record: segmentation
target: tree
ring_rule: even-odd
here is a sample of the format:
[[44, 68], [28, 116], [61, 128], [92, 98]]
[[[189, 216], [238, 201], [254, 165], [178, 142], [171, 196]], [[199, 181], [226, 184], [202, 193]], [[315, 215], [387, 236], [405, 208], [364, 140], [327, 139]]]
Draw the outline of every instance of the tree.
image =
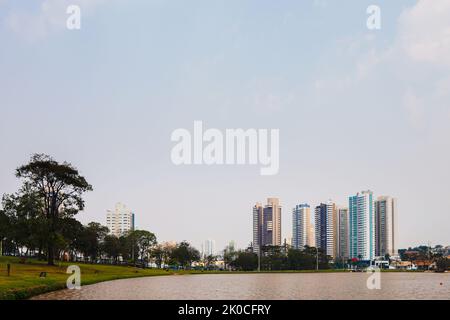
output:
[[10, 220], [3, 210], [0, 210], [0, 256], [2, 256], [4, 251], [3, 246], [3, 244], [9, 233], [10, 227]]
[[283, 246], [278, 246], [268, 245], [261, 248], [262, 253], [261, 262], [261, 268], [267, 270], [279, 270], [286, 269], [287, 258]]
[[9, 231], [8, 232], [10, 240], [14, 243], [15, 249], [20, 255], [24, 254], [22, 251], [23, 248], [27, 248], [26, 255], [37, 247], [40, 239], [45, 236], [45, 231], [42, 227], [42, 218], [40, 214], [40, 209], [42, 208], [42, 204], [36, 192], [33, 192], [28, 184], [25, 184], [16, 194], [8, 195], [4, 195], [2, 199], [2, 205], [5, 211], [4, 212], [8, 218], [9, 226], [8, 225]]
[[150, 249], [155, 246], [157, 242], [156, 240], [156, 236], [152, 233], [148, 231], [144, 230], [136, 230], [131, 232], [130, 237], [131, 237], [134, 244], [136, 244], [140, 258], [144, 266], [147, 259], [148, 261], [148, 256], [150, 252]]
[[124, 261], [129, 261], [132, 257], [133, 246], [134, 247], [136, 247], [133, 243], [128, 233], [125, 235], [121, 235], [119, 238], [119, 255], [121, 256]]
[[121, 248], [120, 239], [113, 235], [106, 235], [104, 238], [102, 246], [102, 251], [116, 263], [117, 263], [118, 259], [120, 255]]
[[151, 258], [153, 259], [158, 268], [162, 268], [163, 264], [164, 266], [170, 265], [172, 258], [172, 251], [177, 247], [172, 244], [167, 242], [163, 242], [165, 243], [157, 244], [151, 249], [150, 254]]
[[232, 266], [233, 261], [236, 259], [237, 255], [238, 252], [235, 250], [234, 245], [230, 245], [232, 244], [226, 246], [223, 252], [223, 256], [224, 264], [225, 269], [230, 266]]
[[64, 218], [59, 220], [61, 231], [61, 235], [59, 243], [60, 247], [59, 249], [64, 252], [68, 252], [70, 260], [76, 260], [76, 252], [79, 247], [81, 238], [82, 238], [85, 227], [77, 220], [73, 218], [69, 217]]
[[35, 154], [31, 158], [29, 163], [16, 169], [16, 176], [25, 180], [31, 189], [38, 194], [43, 205], [41, 214], [45, 217], [46, 221], [48, 235], [47, 242], [47, 261], [49, 265], [54, 265], [55, 245], [58, 235], [58, 223], [61, 218], [73, 216], [84, 209], [84, 201], [81, 194], [92, 190], [92, 186], [88, 183], [84, 177], [80, 175], [77, 169], [67, 162], [59, 163], [49, 156], [42, 154]]
[[173, 260], [177, 262], [181, 267], [187, 268], [191, 267], [192, 263], [200, 260], [200, 252], [196, 249], [191, 246], [188, 242], [184, 241], [180, 243], [176, 246], [176, 247], [172, 252], [172, 256]]
[[151, 250], [150, 255], [151, 257], [154, 261], [157, 267], [157, 268], [161, 268], [162, 264], [163, 264], [164, 254], [164, 250], [162, 246], [163, 245], [158, 244]]
[[174, 245], [173, 243], [165, 242], [161, 244], [161, 247], [163, 252], [162, 259], [162, 263], [166, 266], [170, 265], [174, 263], [173, 254], [172, 254], [174, 249], [176, 248], [176, 244]]
[[217, 260], [217, 256], [215, 255], [209, 254], [211, 255], [205, 255], [203, 258], [203, 263], [206, 268], [209, 269], [212, 267]]
[[82, 232], [80, 236], [80, 239], [78, 243], [80, 251], [82, 252], [85, 258], [89, 257], [91, 262], [95, 262], [100, 254], [101, 252], [101, 245], [108, 232], [108, 228], [96, 222], [91, 222], [85, 227], [84, 227]]
[[437, 259], [436, 262], [437, 271], [438, 271], [442, 272], [447, 270], [450, 269], [450, 259], [449, 259], [445, 257], [441, 257]]
[[246, 271], [252, 271], [258, 268], [258, 257], [256, 253], [243, 251], [239, 251], [236, 258], [232, 263], [232, 264], [236, 269]]
[[289, 269], [294, 270], [312, 270], [316, 269], [316, 258], [315, 254], [313, 255], [311, 251], [302, 250], [296, 249], [289, 249], [288, 252], [288, 263]]

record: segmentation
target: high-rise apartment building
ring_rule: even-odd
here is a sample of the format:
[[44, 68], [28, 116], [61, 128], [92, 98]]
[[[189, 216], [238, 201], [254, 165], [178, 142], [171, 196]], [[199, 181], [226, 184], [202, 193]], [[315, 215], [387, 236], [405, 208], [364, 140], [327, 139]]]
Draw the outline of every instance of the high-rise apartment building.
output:
[[258, 253], [261, 246], [272, 245], [277, 246], [281, 246], [281, 207], [277, 198], [267, 198], [267, 205], [263, 207], [259, 202], [253, 208], [253, 250]]
[[254, 252], [258, 253], [260, 249], [260, 247], [262, 243], [262, 229], [263, 211], [263, 207], [260, 203], [256, 203], [254, 207], [253, 208], [253, 240], [252, 245]]
[[293, 209], [292, 216], [293, 227], [292, 234], [292, 246], [296, 249], [303, 249], [304, 246], [313, 246], [314, 242], [313, 240], [314, 236], [311, 223], [311, 216], [310, 205], [306, 204], [295, 205], [297, 206]]
[[312, 247], [316, 247], [315, 227], [313, 222], [311, 220], [311, 222], [309, 230], [309, 242], [308, 246]]
[[326, 203], [322, 203], [315, 208], [315, 231], [316, 247], [321, 248], [328, 255], [332, 257], [336, 257], [338, 249], [337, 246], [337, 214], [336, 205], [331, 200]]
[[375, 202], [375, 255], [384, 257], [387, 254], [391, 256], [396, 256], [397, 254], [397, 200], [389, 196], [379, 196]]
[[106, 220], [106, 224], [109, 230], [109, 234], [115, 235], [115, 236], [119, 237], [125, 234], [130, 231], [134, 230], [135, 224], [135, 217], [134, 213], [123, 204], [121, 203], [117, 203], [114, 210], [107, 210]]
[[375, 225], [374, 202], [373, 191], [368, 190], [349, 197], [349, 223], [350, 229], [349, 233], [350, 241], [350, 258], [356, 258], [364, 260], [372, 260], [375, 256]]
[[350, 254], [349, 253], [349, 219], [348, 208], [340, 207], [337, 210], [338, 212], [337, 216], [338, 220], [338, 230], [337, 235], [338, 237], [337, 241], [338, 245], [338, 252], [337, 256], [340, 258], [349, 258]]
[[264, 208], [263, 213], [263, 245], [270, 245], [281, 246], [281, 208], [278, 198], [267, 198], [267, 204]]
[[327, 237], [325, 236], [327, 235], [326, 230], [326, 204], [321, 203], [321, 204], [315, 207], [315, 237], [316, 247], [321, 249], [326, 250]]
[[204, 241], [201, 246], [201, 253], [202, 257], [206, 257], [215, 255], [215, 241], [210, 239], [208, 239]]

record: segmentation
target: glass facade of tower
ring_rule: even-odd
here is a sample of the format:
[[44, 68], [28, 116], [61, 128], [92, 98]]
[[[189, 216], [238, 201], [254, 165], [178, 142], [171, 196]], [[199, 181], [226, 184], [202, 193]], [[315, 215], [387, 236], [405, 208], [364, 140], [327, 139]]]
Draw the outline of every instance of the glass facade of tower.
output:
[[281, 207], [277, 198], [267, 198], [267, 204], [263, 207], [258, 202], [253, 208], [253, 248], [254, 252], [258, 252], [261, 247], [266, 245], [279, 246], [281, 245]]
[[321, 249], [328, 255], [334, 258], [337, 256], [337, 222], [336, 205], [331, 200], [326, 203], [322, 203], [315, 208], [315, 217], [316, 247]]
[[339, 208], [338, 211], [338, 256], [341, 258], [348, 258], [349, 256], [349, 221], [348, 208]]
[[326, 204], [323, 204], [323, 203], [318, 206], [316, 206], [315, 211], [315, 229], [316, 243], [316, 247], [321, 249], [325, 251], [327, 250], [327, 208]]
[[255, 253], [259, 252], [262, 241], [262, 228], [263, 212], [263, 208], [261, 204], [257, 203], [253, 208], [253, 242], [252, 246]]
[[372, 260], [375, 256], [375, 226], [374, 203], [373, 193], [370, 191], [364, 191], [354, 196], [349, 197], [349, 213], [350, 235], [350, 257], [365, 260]]
[[306, 245], [310, 245], [311, 241], [310, 238], [311, 234], [310, 217], [310, 206], [307, 204], [301, 204], [296, 206], [293, 210], [292, 223], [293, 221], [292, 240], [292, 244], [293, 248], [298, 249], [302, 249]]

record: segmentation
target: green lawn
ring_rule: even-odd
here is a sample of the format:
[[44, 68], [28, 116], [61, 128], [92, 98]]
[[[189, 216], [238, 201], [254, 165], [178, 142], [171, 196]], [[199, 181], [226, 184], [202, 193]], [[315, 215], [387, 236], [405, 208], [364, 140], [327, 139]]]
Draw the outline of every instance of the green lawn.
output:
[[[20, 259], [13, 257], [0, 257], [0, 300], [5, 299], [25, 299], [38, 294], [65, 288], [67, 279], [70, 275], [66, 273], [67, 267], [72, 264], [78, 265], [81, 270], [81, 284], [86, 285], [110, 280], [135, 277], [169, 275], [174, 274], [174, 272], [154, 269], [141, 269], [132, 267], [101, 265], [94, 265], [78, 263], [61, 263], [56, 266], [49, 266], [44, 262], [38, 261], [34, 259], [27, 259], [25, 263], [19, 263]], [[11, 273], [9, 277], [7, 275], [7, 263], [11, 263]], [[40, 278], [40, 272], [47, 272], [46, 278]], [[176, 272], [179, 273], [188, 273], [186, 272]]]

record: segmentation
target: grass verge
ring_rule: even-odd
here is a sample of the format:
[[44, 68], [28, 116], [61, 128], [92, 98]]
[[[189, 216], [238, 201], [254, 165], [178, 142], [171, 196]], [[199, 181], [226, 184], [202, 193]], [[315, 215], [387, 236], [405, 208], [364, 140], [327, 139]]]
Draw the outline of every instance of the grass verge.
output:
[[[28, 259], [22, 264], [20, 259], [15, 257], [0, 257], [0, 300], [9, 300], [26, 299], [39, 294], [66, 288], [66, 283], [67, 279], [70, 275], [66, 273], [67, 267], [74, 264], [79, 266], [81, 270], [81, 277], [82, 285], [87, 285], [110, 280], [140, 277], [170, 275], [176, 272], [157, 269], [144, 269], [122, 266], [103, 265], [76, 263], [59, 263], [55, 266], [48, 266], [46, 262]], [[7, 266], [8, 262], [11, 266], [10, 276], [7, 276]], [[181, 271], [176, 274], [197, 273], [194, 271]], [[46, 277], [40, 277], [41, 272], [46, 272]]]

